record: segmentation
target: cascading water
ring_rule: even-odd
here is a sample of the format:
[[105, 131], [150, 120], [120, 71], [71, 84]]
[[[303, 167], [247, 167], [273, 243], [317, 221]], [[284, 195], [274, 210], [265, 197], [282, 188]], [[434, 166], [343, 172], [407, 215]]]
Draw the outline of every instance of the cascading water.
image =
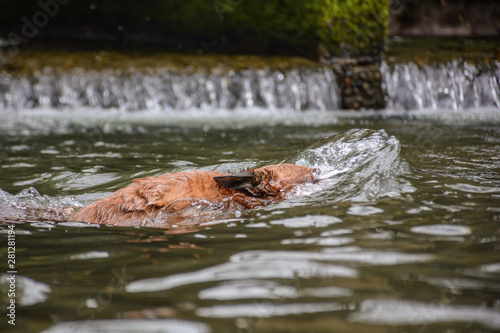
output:
[[385, 63], [381, 67], [389, 109], [419, 110], [426, 109], [443, 109], [460, 110], [469, 108], [488, 107], [500, 108], [500, 62], [477, 64], [472, 64], [465, 62], [452, 61], [444, 64], [426, 65], [418, 65], [414, 63], [400, 64], [389, 66]]
[[333, 71], [327, 68], [276, 70], [268, 68], [264, 69], [225, 70], [214, 68], [207, 72], [177, 73], [165, 68], [150, 68], [143, 71], [111, 69], [100, 71], [77, 69], [62, 72], [47, 67], [30, 75], [15, 76], [10, 74], [0, 74], [0, 108], [21, 109], [37, 107], [66, 108], [90, 107], [97, 108], [115, 108], [123, 110], [211, 108], [231, 109], [245, 107], [282, 108], [298, 110], [312, 109], [329, 110], [340, 108], [338, 91]]
[[[171, 109], [180, 110], [196, 108], [227, 109], [253, 107], [301, 110], [337, 110], [342, 102], [333, 70], [325, 66], [314, 68], [276, 69], [243, 69], [239, 70], [215, 68], [186, 73], [173, 71], [166, 68], [148, 68], [144, 70], [133, 69], [125, 71], [120, 69], [94, 70], [75, 69], [63, 71], [47, 67], [28, 75], [0, 74], [0, 107], [4, 109], [57, 108], [67, 108], [72, 109], [84, 107], [103, 109], [113, 108], [123, 110], [158, 110]], [[500, 107], [500, 62], [476, 64], [454, 61], [443, 64], [421, 65], [410, 63], [389, 65], [383, 63], [381, 68], [388, 109], [397, 110], [447, 109], [454, 110], [483, 107]]]

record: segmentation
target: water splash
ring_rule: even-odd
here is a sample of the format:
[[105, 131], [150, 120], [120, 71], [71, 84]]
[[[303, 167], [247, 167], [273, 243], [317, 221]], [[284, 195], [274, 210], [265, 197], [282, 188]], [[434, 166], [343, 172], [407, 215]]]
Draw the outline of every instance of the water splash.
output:
[[[286, 205], [307, 204], [308, 200], [330, 201], [334, 202], [345, 201], [371, 201], [383, 197], [392, 197], [414, 191], [413, 187], [404, 176], [410, 173], [409, 166], [400, 157], [400, 143], [395, 137], [387, 135], [383, 130], [378, 131], [366, 129], [353, 129], [344, 133], [329, 137], [312, 146], [286, 161], [295, 164], [307, 166], [318, 170], [319, 183], [302, 185], [294, 194], [300, 200], [280, 203]], [[74, 208], [83, 206], [78, 200], [72, 197], [52, 197], [40, 194], [36, 189], [31, 187], [22, 191], [16, 196], [0, 189], [0, 220], [7, 221], [66, 221], [70, 219]], [[352, 214], [359, 215], [377, 213], [377, 211], [367, 211], [370, 207], [363, 206], [361, 211], [348, 211]], [[315, 222], [321, 225], [337, 222], [331, 221], [319, 220]]]
[[0, 203], [7, 203], [19, 205], [28, 205], [36, 207], [61, 208], [62, 207], [73, 207], [81, 205], [74, 197], [67, 196], [63, 197], [52, 197], [47, 195], [43, 195], [38, 192], [35, 188], [31, 187], [22, 190], [18, 195], [13, 195], [1, 189], [0, 190]]
[[15, 196], [1, 189], [0, 190], [0, 222], [21, 222], [32, 221], [36, 222], [41, 221], [69, 221], [75, 207], [81, 207], [82, 205], [76, 198], [67, 196], [61, 197], [52, 197], [40, 194], [35, 188], [31, 187], [25, 189]]
[[299, 110], [311, 109], [330, 110], [340, 108], [339, 95], [333, 70], [323, 67], [311, 69], [299, 68], [285, 70], [263, 69], [250, 69], [221, 71], [214, 67], [210, 72], [177, 73], [165, 68], [150, 68], [144, 71], [131, 69], [127, 72], [117, 69], [97, 71], [78, 69], [63, 72], [47, 67], [30, 75], [15, 76], [10, 74], [0, 74], [0, 107], [6, 109], [21, 109], [37, 107], [54, 108], [79, 108], [86, 107], [106, 109], [113, 108], [124, 110], [152, 110], [202, 108], [211, 108], [232, 109], [240, 107], [261, 107], [273, 109], [280, 108]]
[[384, 86], [387, 94], [388, 109], [418, 110], [429, 109], [435, 110], [439, 109], [460, 110], [471, 108], [488, 107], [500, 108], [500, 62], [476, 64], [472, 64], [465, 62], [454, 61], [443, 64], [427, 65], [418, 65], [414, 63], [402, 64], [396, 64], [389, 67], [385, 62], [381, 68]]
[[313, 194], [325, 196], [334, 201], [368, 201], [387, 196], [395, 196], [414, 191], [413, 187], [403, 176], [410, 173], [409, 166], [400, 157], [400, 143], [394, 136], [390, 136], [383, 130], [353, 129], [344, 133], [329, 137], [307, 149], [291, 160], [292, 163], [319, 169], [320, 184], [305, 186], [302, 190], [303, 194]]

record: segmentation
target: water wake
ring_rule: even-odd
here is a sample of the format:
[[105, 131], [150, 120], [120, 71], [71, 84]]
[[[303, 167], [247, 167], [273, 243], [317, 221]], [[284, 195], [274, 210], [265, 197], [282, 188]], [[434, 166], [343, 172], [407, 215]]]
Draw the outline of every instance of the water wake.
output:
[[397, 196], [401, 194], [414, 191], [412, 185], [402, 177], [410, 172], [408, 164], [400, 158], [400, 142], [393, 136], [388, 136], [386, 132], [382, 130], [377, 131], [366, 129], [353, 129], [344, 133], [327, 138], [298, 154], [291, 162], [297, 164], [319, 169], [319, 184], [310, 185], [303, 188], [304, 194], [312, 194], [318, 192], [315, 196], [326, 195], [329, 200], [336, 201], [368, 201], [387, 196]]
[[[388, 136], [384, 130], [377, 131], [366, 129], [353, 129], [344, 133], [327, 138], [303, 151], [286, 162], [311, 167], [317, 169], [319, 182], [315, 184], [311, 184], [300, 186], [293, 196], [315, 200], [338, 202], [343, 201], [369, 201], [388, 196], [392, 197], [414, 191], [414, 187], [403, 177], [410, 172], [407, 163], [400, 158], [400, 143], [394, 136]], [[0, 221], [65, 221], [70, 220], [74, 209], [82, 206], [78, 200], [72, 197], [52, 197], [40, 194], [36, 189], [31, 187], [22, 191], [16, 196], [0, 189]], [[291, 205], [298, 204], [292, 200]]]
[[35, 188], [31, 187], [25, 189], [15, 196], [1, 189], [0, 190], [0, 222], [11, 222], [66, 221], [70, 220], [74, 209], [83, 206], [78, 200], [72, 197], [54, 197], [40, 194]]

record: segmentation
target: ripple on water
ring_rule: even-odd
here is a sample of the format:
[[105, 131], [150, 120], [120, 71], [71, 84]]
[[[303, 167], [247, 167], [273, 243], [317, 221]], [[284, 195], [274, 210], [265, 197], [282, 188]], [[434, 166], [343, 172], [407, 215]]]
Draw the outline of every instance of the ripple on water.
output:
[[162, 278], [154, 278], [134, 281], [127, 285], [125, 290], [131, 293], [150, 292], [170, 289], [185, 285], [226, 280], [261, 279], [285, 279], [323, 277], [336, 277], [355, 278], [358, 274], [356, 269], [340, 265], [321, 262], [329, 259], [328, 257], [315, 252], [299, 251], [246, 251], [231, 256], [229, 262], [217, 265], [193, 272], [172, 275]]
[[231, 281], [212, 288], [208, 288], [200, 291], [198, 295], [200, 299], [227, 300], [256, 299], [268, 299], [291, 298], [298, 298], [298, 291], [293, 287], [280, 285], [276, 282], [272, 281], [250, 280], [245, 280], [243, 281]]
[[332, 216], [324, 215], [307, 215], [305, 216], [275, 220], [271, 221], [270, 224], [275, 225], [282, 225], [286, 227], [293, 228], [300, 228], [315, 227], [317, 228], [330, 226], [330, 225], [342, 222], [340, 218]]
[[353, 295], [353, 291], [346, 288], [336, 287], [306, 288], [299, 290], [291, 286], [281, 285], [274, 281], [250, 280], [232, 281], [226, 282], [218, 286], [200, 291], [198, 295], [200, 299], [229, 300], [254, 299], [282, 299], [280, 298], [295, 299], [301, 297], [317, 297], [322, 298], [345, 297]]
[[191, 333], [207, 333], [211, 331], [206, 324], [192, 321], [169, 319], [118, 319], [116, 320], [92, 320], [69, 322], [61, 322], [48, 329], [43, 331], [43, 333], [86, 332], [144, 332], [146, 333], [151, 332], [174, 333], [180, 332]]
[[71, 260], [82, 260], [97, 259], [108, 258], [110, 254], [106, 251], [88, 251], [90, 252], [85, 252], [72, 255], [70, 257]]
[[220, 318], [254, 317], [259, 318], [267, 318], [275, 316], [283, 316], [295, 314], [314, 313], [346, 310], [348, 305], [336, 302], [323, 302], [321, 303], [308, 303], [286, 304], [264, 303], [257, 303], [230, 305], [220, 305], [196, 309], [196, 315], [201, 317]]
[[325, 258], [336, 261], [371, 265], [395, 265], [413, 263], [422, 262], [426, 262], [432, 259], [432, 256], [423, 254], [412, 254], [390, 251], [371, 251], [352, 246], [353, 247], [339, 248], [326, 248], [320, 251], [321, 255]]
[[469, 227], [459, 225], [439, 224], [435, 224], [433, 225], [429, 225], [415, 226], [409, 229], [411, 232], [430, 235], [439, 236], [461, 236], [470, 235], [471, 231]]
[[102, 226], [99, 224], [93, 223], [77, 222], [69, 221], [67, 222], [58, 222], [57, 225], [60, 226], [70, 227], [77, 228], [98, 228]]
[[357, 247], [350, 247], [346, 248], [329, 248], [314, 252], [306, 251], [248, 251], [235, 254], [231, 256], [229, 262], [217, 265], [193, 272], [172, 275], [161, 278], [155, 278], [139, 280], [129, 283], [124, 290], [131, 293], [149, 292], [167, 290], [186, 285], [225, 280], [275, 279], [314, 278], [314, 277], [327, 278], [337, 277], [352, 278], [358, 277], [358, 270], [354, 268], [328, 262], [339, 261], [344, 262], [377, 265], [394, 265], [428, 261], [433, 257], [428, 255], [403, 253], [386, 251], [367, 251]]
[[391, 325], [426, 325], [436, 323], [458, 322], [471, 323], [471, 322], [481, 324], [492, 329], [500, 329], [500, 311], [480, 306], [458, 306], [450, 305], [444, 306], [438, 303], [428, 304], [410, 301], [393, 299], [369, 299], [362, 302], [358, 311], [352, 314], [348, 318], [350, 321], [374, 324]]
[[383, 209], [372, 206], [362, 205], [353, 205], [348, 209], [347, 214], [361, 216], [367, 216], [376, 214], [384, 212], [384, 210]]
[[467, 272], [470, 275], [477, 275], [477, 278], [442, 277], [425, 276], [425, 275], [418, 276], [417, 279], [426, 283], [430, 285], [441, 287], [444, 289], [448, 288], [448, 289], [452, 288], [457, 291], [463, 292], [464, 289], [488, 289], [493, 290], [500, 291], [500, 284], [495, 281], [489, 281], [485, 279], [483, 275], [476, 271], [471, 270]]
[[354, 239], [349, 237], [315, 237], [311, 238], [301, 238], [285, 239], [280, 242], [284, 245], [297, 244], [315, 244], [321, 246], [338, 246], [348, 244], [354, 242]]
[[[16, 290], [16, 298], [22, 306], [30, 306], [39, 303], [43, 302], [48, 298], [47, 294], [51, 293], [52, 291], [51, 287], [45, 283], [39, 282], [35, 280], [28, 277], [17, 275], [15, 281], [17, 289]], [[3, 273], [0, 277], [0, 290], [9, 290], [8, 283], [10, 283], [8, 279], [9, 275]]]
[[494, 263], [492, 264], [488, 264], [481, 266], [481, 270], [482, 272], [493, 273], [500, 273], [500, 263]]
[[475, 185], [463, 183], [459, 183], [455, 184], [450, 184], [446, 185], [447, 187], [469, 193], [481, 194], [488, 193], [496, 193], [500, 192], [500, 187], [494, 186], [485, 186]]

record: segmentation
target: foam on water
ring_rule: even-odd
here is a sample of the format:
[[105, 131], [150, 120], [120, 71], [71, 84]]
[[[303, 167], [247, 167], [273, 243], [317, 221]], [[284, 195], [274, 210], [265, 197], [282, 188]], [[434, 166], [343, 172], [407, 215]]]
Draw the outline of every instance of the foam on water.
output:
[[267, 109], [258, 107], [236, 108], [232, 110], [224, 109], [211, 109], [201, 110], [197, 108], [186, 109], [181, 111], [167, 110], [142, 110], [134, 112], [112, 109], [105, 109], [84, 107], [76, 109], [59, 109], [47, 107], [33, 109], [3, 110], [0, 114], [0, 135], [24, 136], [58, 134], [85, 133], [96, 129], [105, 134], [112, 133], [145, 133], [151, 128], [181, 127], [186, 128], [220, 129], [235, 128], [241, 129], [258, 126], [316, 126], [335, 125], [360, 119], [371, 121], [379, 119], [394, 119], [422, 120], [448, 124], [500, 124], [500, 109], [494, 106], [458, 110], [446, 109], [426, 109], [409, 111], [400, 109], [390, 109], [378, 111], [369, 110], [361, 111], [335, 111], [309, 110], [305, 112], [288, 109]]

